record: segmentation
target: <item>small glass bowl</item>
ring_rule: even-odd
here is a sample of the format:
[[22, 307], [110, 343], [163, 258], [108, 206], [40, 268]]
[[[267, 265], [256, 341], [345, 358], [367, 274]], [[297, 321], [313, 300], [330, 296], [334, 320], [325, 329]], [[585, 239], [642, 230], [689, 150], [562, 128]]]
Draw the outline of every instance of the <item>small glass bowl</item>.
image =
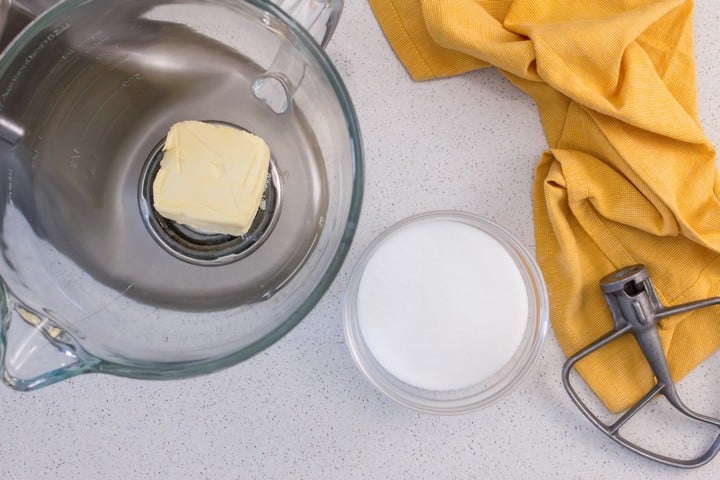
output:
[[[399, 403], [422, 412], [447, 415], [467, 413], [490, 405], [508, 394], [530, 373], [539, 356], [548, 329], [549, 317], [547, 291], [540, 271], [535, 261], [523, 246], [507, 231], [496, 224], [473, 214], [450, 211], [437, 211], [417, 215], [404, 220], [391, 227], [377, 238], [366, 250], [353, 271], [345, 299], [345, 334], [352, 357], [359, 368], [378, 389]], [[457, 390], [428, 390], [411, 385], [399, 379], [383, 367], [374, 356], [364, 339], [358, 314], [358, 293], [361, 281], [370, 260], [380, 247], [392, 236], [405, 228], [418, 222], [453, 221], [474, 227], [489, 235], [504, 247], [517, 266], [527, 290], [528, 306], [527, 322], [524, 335], [511, 359], [492, 376], [468, 387]]]

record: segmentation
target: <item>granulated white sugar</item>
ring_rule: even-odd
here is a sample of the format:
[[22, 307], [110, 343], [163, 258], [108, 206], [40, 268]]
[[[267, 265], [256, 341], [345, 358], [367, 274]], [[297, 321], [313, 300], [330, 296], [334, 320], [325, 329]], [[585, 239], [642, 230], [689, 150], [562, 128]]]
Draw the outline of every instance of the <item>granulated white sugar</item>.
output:
[[387, 238], [370, 258], [360, 282], [357, 301], [359, 326], [366, 343], [375, 358], [387, 371], [405, 383], [425, 389], [439, 391], [465, 388], [489, 378], [507, 364], [521, 343], [528, 321], [528, 293], [519, 268], [504, 246], [488, 234], [472, 226], [456, 221], [437, 219], [408, 225]]

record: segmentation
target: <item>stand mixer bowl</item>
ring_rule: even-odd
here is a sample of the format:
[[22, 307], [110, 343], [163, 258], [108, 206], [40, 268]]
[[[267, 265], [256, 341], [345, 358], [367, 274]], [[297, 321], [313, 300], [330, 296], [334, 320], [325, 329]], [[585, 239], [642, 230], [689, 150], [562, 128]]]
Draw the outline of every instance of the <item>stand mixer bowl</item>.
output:
[[[137, 378], [179, 378], [212, 372], [249, 358], [289, 332], [312, 308], [328, 288], [343, 261], [355, 231], [362, 196], [363, 164], [359, 129], [350, 98], [332, 64], [309, 32], [326, 44], [342, 6], [341, 2], [288, 1], [281, 8], [263, 0], [121, 0], [110, 3], [99, 0], [66, 0], [42, 14], [12, 42], [0, 57], [0, 115], [19, 135], [0, 145], [0, 317], [0, 353], [3, 382], [18, 390], [32, 390], [81, 373], [102, 372]], [[270, 147], [272, 159], [263, 206], [249, 234], [240, 238], [194, 232], [161, 218], [153, 209], [151, 186], [169, 126], [185, 119], [229, 124], [263, 137]], [[306, 30], [286, 10], [305, 22]]]

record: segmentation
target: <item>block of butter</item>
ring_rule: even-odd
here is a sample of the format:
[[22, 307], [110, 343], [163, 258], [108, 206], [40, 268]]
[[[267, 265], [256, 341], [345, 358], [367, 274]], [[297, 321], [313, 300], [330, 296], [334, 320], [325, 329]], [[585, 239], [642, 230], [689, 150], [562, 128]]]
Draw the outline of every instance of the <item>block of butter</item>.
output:
[[245, 235], [251, 226], [259, 208], [266, 182], [270, 157], [269, 147], [262, 138], [240, 129], [224, 125], [192, 121], [184, 121], [173, 125], [167, 136], [160, 168], [153, 183], [153, 205], [160, 215], [206, 233], [218, 233], [238, 236]]

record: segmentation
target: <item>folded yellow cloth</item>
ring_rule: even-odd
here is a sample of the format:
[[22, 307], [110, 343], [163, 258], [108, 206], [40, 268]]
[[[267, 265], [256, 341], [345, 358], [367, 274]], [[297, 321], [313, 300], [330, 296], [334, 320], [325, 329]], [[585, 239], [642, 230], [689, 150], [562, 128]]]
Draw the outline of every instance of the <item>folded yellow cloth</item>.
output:
[[[599, 287], [599, 279], [616, 269], [638, 263], [646, 264], [663, 303], [669, 305], [720, 294], [720, 186], [713, 148], [698, 122], [694, 62], [691, 0], [368, 0], [394, 50], [414, 79], [421, 80], [457, 74], [492, 64], [501, 70], [514, 84], [532, 96], [538, 108], [549, 146], [536, 169], [534, 208], [537, 257], [549, 288], [552, 326], [562, 348], [568, 356], [612, 329], [612, 319]], [[626, 337], [582, 361], [577, 369], [610, 410], [617, 412], [633, 404], [655, 384], [653, 374], [632, 337]], [[720, 308], [709, 308], [662, 321], [660, 334], [674, 378], [678, 380], [720, 347]]]

